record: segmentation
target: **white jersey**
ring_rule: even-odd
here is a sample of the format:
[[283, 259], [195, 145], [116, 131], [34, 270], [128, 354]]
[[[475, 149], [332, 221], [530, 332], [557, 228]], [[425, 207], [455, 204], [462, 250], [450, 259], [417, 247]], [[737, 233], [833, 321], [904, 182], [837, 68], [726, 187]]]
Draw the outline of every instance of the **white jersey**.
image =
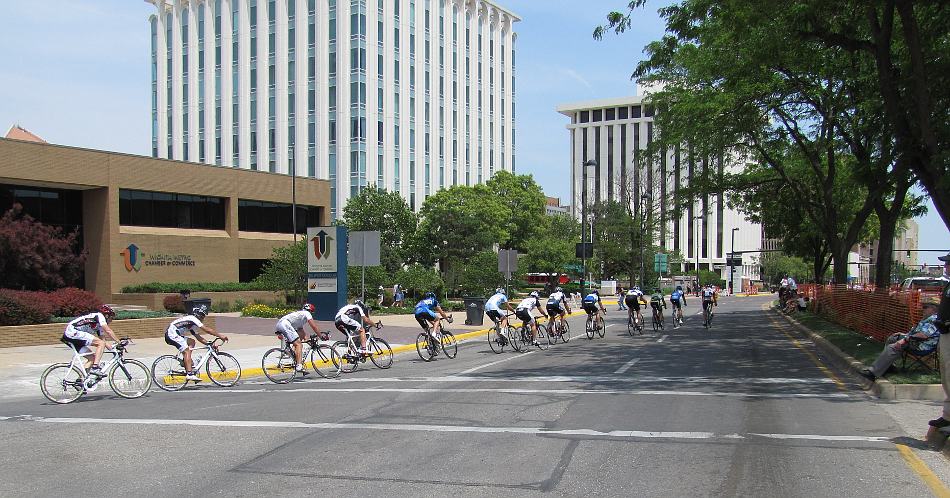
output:
[[537, 307], [541, 307], [538, 298], [532, 297], [528, 297], [521, 301], [517, 307], [517, 310], [531, 310]]
[[509, 301], [505, 295], [501, 293], [496, 293], [486, 302], [485, 309], [487, 311], [501, 311], [501, 306]]
[[300, 310], [288, 314], [282, 317], [279, 321], [287, 321], [293, 329], [298, 330], [302, 329], [306, 323], [313, 319], [312, 314], [308, 311], [304, 310]]
[[563, 292], [555, 292], [551, 294], [550, 293], [547, 303], [550, 306], [560, 306], [563, 301], [565, 300], [565, 296]]
[[360, 319], [366, 316], [361, 307], [355, 304], [352, 304], [342, 307], [335, 316], [335, 320], [339, 320], [345, 317], [353, 320]]
[[711, 288], [704, 288], [702, 292], [703, 298], [704, 300], [708, 301], [712, 301], [715, 294], [715, 290]]
[[794, 279], [793, 277], [789, 277], [788, 280], [787, 284], [789, 289], [793, 290], [797, 290], [797, 283]]
[[641, 297], [645, 294], [639, 289], [631, 289], [626, 292], [627, 296]]
[[100, 335], [101, 335], [101, 327], [107, 323], [105, 316], [100, 312], [95, 312], [80, 316], [70, 321], [67, 325], [67, 331], [77, 331]]
[[169, 325], [168, 330], [171, 331], [173, 330], [180, 335], [186, 332], [196, 333], [198, 328], [203, 327], [203, 323], [199, 319], [192, 315], [186, 315], [175, 320]]

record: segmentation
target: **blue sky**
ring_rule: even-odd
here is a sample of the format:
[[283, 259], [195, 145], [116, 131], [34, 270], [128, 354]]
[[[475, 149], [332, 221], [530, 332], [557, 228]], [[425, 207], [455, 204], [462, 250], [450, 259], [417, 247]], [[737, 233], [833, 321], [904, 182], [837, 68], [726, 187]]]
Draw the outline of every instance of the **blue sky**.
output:
[[[148, 32], [147, 19], [153, 8], [142, 0], [5, 0], [0, 3], [0, 122], [2, 132], [15, 122], [53, 143], [140, 154], [150, 153]], [[591, 38], [592, 29], [603, 21], [608, 10], [623, 8], [626, 0], [498, 0], [524, 19], [517, 24], [517, 171], [533, 174], [548, 194], [569, 201], [569, 144], [565, 117], [555, 112], [556, 105], [576, 101], [634, 95], [635, 87], [629, 76], [642, 55], [643, 45], [661, 36], [664, 28], [655, 10], [667, 1], [652, 3], [640, 10], [629, 33], [596, 41]], [[931, 206], [930, 214], [920, 220], [920, 248], [950, 249], [950, 234]], [[936, 254], [929, 254], [921, 262], [936, 262]]]

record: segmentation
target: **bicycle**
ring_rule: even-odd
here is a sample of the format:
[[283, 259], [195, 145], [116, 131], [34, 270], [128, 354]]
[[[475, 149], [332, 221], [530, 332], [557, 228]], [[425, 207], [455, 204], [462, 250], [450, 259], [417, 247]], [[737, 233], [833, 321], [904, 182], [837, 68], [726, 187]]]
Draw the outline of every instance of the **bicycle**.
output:
[[640, 316], [636, 312], [628, 315], [627, 329], [630, 336], [634, 336], [637, 334], [642, 335], [643, 329]]
[[373, 335], [372, 328], [378, 330], [383, 327], [381, 322], [377, 322], [375, 327], [365, 327], [367, 349], [372, 352], [368, 354], [358, 353], [355, 338], [359, 336], [347, 333], [346, 341], [336, 341], [331, 348], [331, 360], [335, 368], [339, 369], [343, 373], [351, 373], [357, 370], [360, 363], [366, 362], [367, 356], [379, 369], [389, 369], [393, 363], [393, 352], [388, 342]]
[[673, 326], [674, 330], [679, 328], [683, 325], [682, 310], [682, 306], [678, 307], [674, 307], [672, 319], [673, 319]]
[[558, 319], [557, 315], [550, 317], [549, 324], [549, 336], [552, 346], [559, 337], [562, 343], [566, 343], [570, 341], [571, 337], [570, 326], [566, 319]]
[[654, 332], [664, 329], [664, 320], [660, 316], [660, 311], [654, 307], [653, 309], [652, 324]]
[[[488, 341], [493, 352], [499, 354], [503, 352], [505, 346], [510, 346], [515, 352], [520, 352], [522, 346], [519, 341], [519, 335], [509, 323], [504, 330], [501, 330], [501, 321], [497, 320], [493, 328], [488, 331]], [[505, 317], [509, 319], [514, 316], [514, 313], [507, 313]]]
[[[282, 345], [268, 350], [262, 358], [262, 368], [266, 377], [274, 383], [285, 384], [294, 380], [299, 373], [292, 343], [282, 340]], [[322, 377], [330, 379], [340, 375], [340, 370], [332, 361], [332, 345], [320, 341], [329, 339], [329, 334], [323, 333], [318, 336], [313, 334], [302, 344], [301, 357], [306, 369], [308, 360], [313, 370]]]
[[[241, 377], [241, 368], [237, 359], [231, 355], [217, 350], [218, 342], [225, 343], [222, 339], [216, 338], [205, 345], [205, 352], [193, 358], [192, 364], [194, 372], [200, 372], [203, 366], [209, 379], [215, 384], [222, 387], [233, 387]], [[159, 388], [166, 391], [177, 391], [185, 387], [188, 382], [182, 352], [175, 355], [162, 355], [155, 359], [151, 368], [152, 379]], [[195, 348], [190, 348], [195, 352]]]
[[711, 323], [713, 316], [712, 309], [712, 304], [710, 301], [704, 308], [704, 328], [708, 329], [711, 328]]
[[151, 379], [148, 368], [141, 362], [124, 356], [128, 346], [134, 343], [126, 337], [117, 342], [113, 349], [108, 349], [103, 352], [113, 357], [100, 368], [100, 374], [90, 373], [84, 368], [85, 358], [93, 355], [93, 352], [81, 353], [67, 341], [62, 341], [74, 352], [70, 362], [50, 365], [41, 375], [40, 384], [41, 390], [45, 397], [54, 403], [65, 404], [76, 400], [83, 395], [96, 390], [100, 381], [108, 376], [110, 388], [121, 397], [129, 399], [140, 397], [147, 393], [151, 386]]
[[593, 339], [595, 333], [602, 338], [606, 337], [605, 336], [605, 328], [601, 320], [595, 320], [595, 315], [592, 313], [588, 313], [588, 314], [585, 326], [586, 335], [589, 340]]
[[[443, 326], [437, 338], [429, 326], [425, 330], [418, 335], [416, 341], [416, 349], [421, 359], [427, 362], [432, 361], [437, 355], [440, 348], [445, 354], [446, 358], [453, 359], [457, 356], [458, 348], [457, 342], [454, 334], [446, 330]], [[448, 319], [439, 317], [439, 321], [445, 321], [452, 323], [451, 315]]]
[[[537, 328], [535, 339], [537, 342], [537, 347], [541, 350], [547, 349], [552, 342], [550, 336], [548, 335], [546, 326], [536, 322]], [[519, 338], [524, 348], [527, 349], [532, 342], [531, 335], [530, 322], [522, 322], [522, 324], [519, 328]]]

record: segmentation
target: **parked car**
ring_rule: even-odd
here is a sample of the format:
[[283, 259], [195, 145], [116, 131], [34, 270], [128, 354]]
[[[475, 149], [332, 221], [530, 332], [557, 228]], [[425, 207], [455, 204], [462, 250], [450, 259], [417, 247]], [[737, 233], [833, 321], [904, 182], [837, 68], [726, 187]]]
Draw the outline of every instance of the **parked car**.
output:
[[904, 280], [901, 286], [902, 291], [918, 290], [924, 293], [930, 294], [935, 293], [940, 293], [950, 280], [943, 277], [912, 277]]

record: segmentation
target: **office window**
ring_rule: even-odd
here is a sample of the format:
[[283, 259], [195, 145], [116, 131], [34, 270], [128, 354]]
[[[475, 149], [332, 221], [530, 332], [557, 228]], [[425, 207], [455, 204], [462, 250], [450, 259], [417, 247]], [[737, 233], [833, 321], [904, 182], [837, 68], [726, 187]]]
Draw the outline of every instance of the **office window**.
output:
[[171, 193], [120, 189], [120, 225], [221, 230], [225, 229], [225, 199], [217, 197]]
[[[278, 203], [244, 199], [239, 199], [238, 209], [239, 231], [277, 233], [293, 233], [293, 204]], [[318, 225], [321, 223], [323, 207], [297, 205], [297, 233], [305, 233], [307, 226]]]

